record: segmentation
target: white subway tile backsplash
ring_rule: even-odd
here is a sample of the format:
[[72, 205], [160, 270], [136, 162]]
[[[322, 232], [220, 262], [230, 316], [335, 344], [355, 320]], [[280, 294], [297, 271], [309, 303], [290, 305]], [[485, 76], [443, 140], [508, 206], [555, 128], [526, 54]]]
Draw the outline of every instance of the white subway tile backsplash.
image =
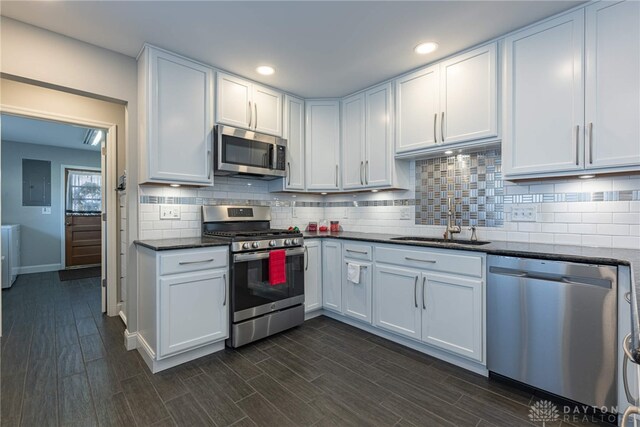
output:
[[578, 246], [582, 245], [582, 235], [572, 234], [554, 234], [554, 244], [563, 245], [578, 245]]
[[612, 246], [617, 248], [636, 249], [640, 249], [640, 236], [613, 236], [613, 241]]
[[612, 201], [610, 202], [603, 202], [597, 204], [597, 212], [629, 212], [630, 208], [630, 202], [626, 201]]
[[612, 235], [610, 236], [616, 235], [620, 236], [629, 235], [629, 225], [621, 224], [598, 224], [597, 228], [598, 230], [598, 234], [605, 235]]
[[567, 232], [573, 234], [595, 234], [598, 232], [596, 224], [588, 224], [583, 223], [579, 224], [567, 224]]
[[554, 242], [554, 234], [546, 233], [531, 233], [529, 238], [529, 242], [532, 243], [536, 243], [553, 244]]
[[612, 237], [603, 235], [582, 235], [582, 246], [605, 247], [612, 247]]
[[582, 214], [582, 218], [583, 222], [588, 223], [612, 223], [612, 213], [592, 212], [586, 212]]
[[640, 213], [632, 212], [628, 213], [613, 213], [613, 223], [618, 224], [640, 224]]
[[555, 221], [559, 223], [578, 223], [582, 222], [582, 215], [579, 213], [571, 212], [568, 212], [564, 213], [556, 213], [555, 216]]

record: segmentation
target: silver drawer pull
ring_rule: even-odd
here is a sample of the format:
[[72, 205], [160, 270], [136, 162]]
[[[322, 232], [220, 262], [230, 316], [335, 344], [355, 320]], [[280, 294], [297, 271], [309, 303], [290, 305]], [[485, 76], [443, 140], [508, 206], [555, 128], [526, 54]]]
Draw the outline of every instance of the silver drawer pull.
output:
[[346, 249], [346, 252], [356, 253], [361, 254], [368, 255], [368, 252], [366, 251], [361, 251], [349, 249]]
[[624, 295], [625, 300], [630, 304], [631, 304], [631, 292], [626, 292]]
[[[369, 266], [363, 265], [359, 265], [360, 268], [365, 269]], [[350, 262], [345, 262], [346, 265], [350, 264], [348, 263]]]
[[410, 261], [422, 262], [429, 263], [436, 263], [436, 261], [434, 260], [428, 260], [413, 258], [409, 257], [405, 257], [405, 260]]
[[188, 265], [193, 264], [206, 263], [213, 262], [214, 260], [214, 258], [210, 258], [210, 259], [194, 261], [181, 261], [180, 260], [179, 265]]

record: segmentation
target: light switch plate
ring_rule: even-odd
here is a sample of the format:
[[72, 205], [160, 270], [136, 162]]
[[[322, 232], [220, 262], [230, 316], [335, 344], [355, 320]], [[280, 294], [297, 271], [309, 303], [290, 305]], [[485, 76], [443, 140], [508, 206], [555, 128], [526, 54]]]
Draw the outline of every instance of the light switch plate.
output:
[[523, 206], [513, 207], [511, 211], [511, 218], [513, 222], [537, 222], [537, 207], [534, 205], [530, 206]]
[[51, 207], [42, 207], [42, 214], [45, 215], [50, 215], [51, 213]]
[[181, 215], [180, 206], [174, 205], [161, 205], [160, 210], [160, 220], [171, 220], [180, 219]]

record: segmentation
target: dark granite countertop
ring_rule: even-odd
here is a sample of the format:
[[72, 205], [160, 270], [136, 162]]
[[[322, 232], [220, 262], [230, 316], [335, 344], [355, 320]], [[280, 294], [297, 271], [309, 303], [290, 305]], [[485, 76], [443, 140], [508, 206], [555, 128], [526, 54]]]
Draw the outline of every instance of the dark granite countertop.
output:
[[192, 238], [159, 239], [151, 240], [138, 240], [134, 241], [134, 244], [151, 249], [155, 251], [160, 251], [180, 249], [201, 248], [206, 247], [225, 246], [229, 246], [229, 241], [225, 239], [221, 239], [208, 237], [196, 237]]
[[101, 214], [101, 212], [80, 212], [66, 211], [65, 214], [67, 216], [100, 216]]

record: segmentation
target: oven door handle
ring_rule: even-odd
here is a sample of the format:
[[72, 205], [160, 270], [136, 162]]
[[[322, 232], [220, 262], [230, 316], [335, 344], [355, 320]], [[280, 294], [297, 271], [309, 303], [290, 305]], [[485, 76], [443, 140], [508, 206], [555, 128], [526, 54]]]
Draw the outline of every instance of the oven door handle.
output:
[[[233, 263], [245, 262], [265, 259], [269, 258], [270, 251], [266, 251], [262, 252], [258, 252], [246, 253], [235, 254], [233, 258]], [[304, 247], [296, 247], [298, 248], [286, 249], [286, 256], [303, 255], [304, 253]]]

